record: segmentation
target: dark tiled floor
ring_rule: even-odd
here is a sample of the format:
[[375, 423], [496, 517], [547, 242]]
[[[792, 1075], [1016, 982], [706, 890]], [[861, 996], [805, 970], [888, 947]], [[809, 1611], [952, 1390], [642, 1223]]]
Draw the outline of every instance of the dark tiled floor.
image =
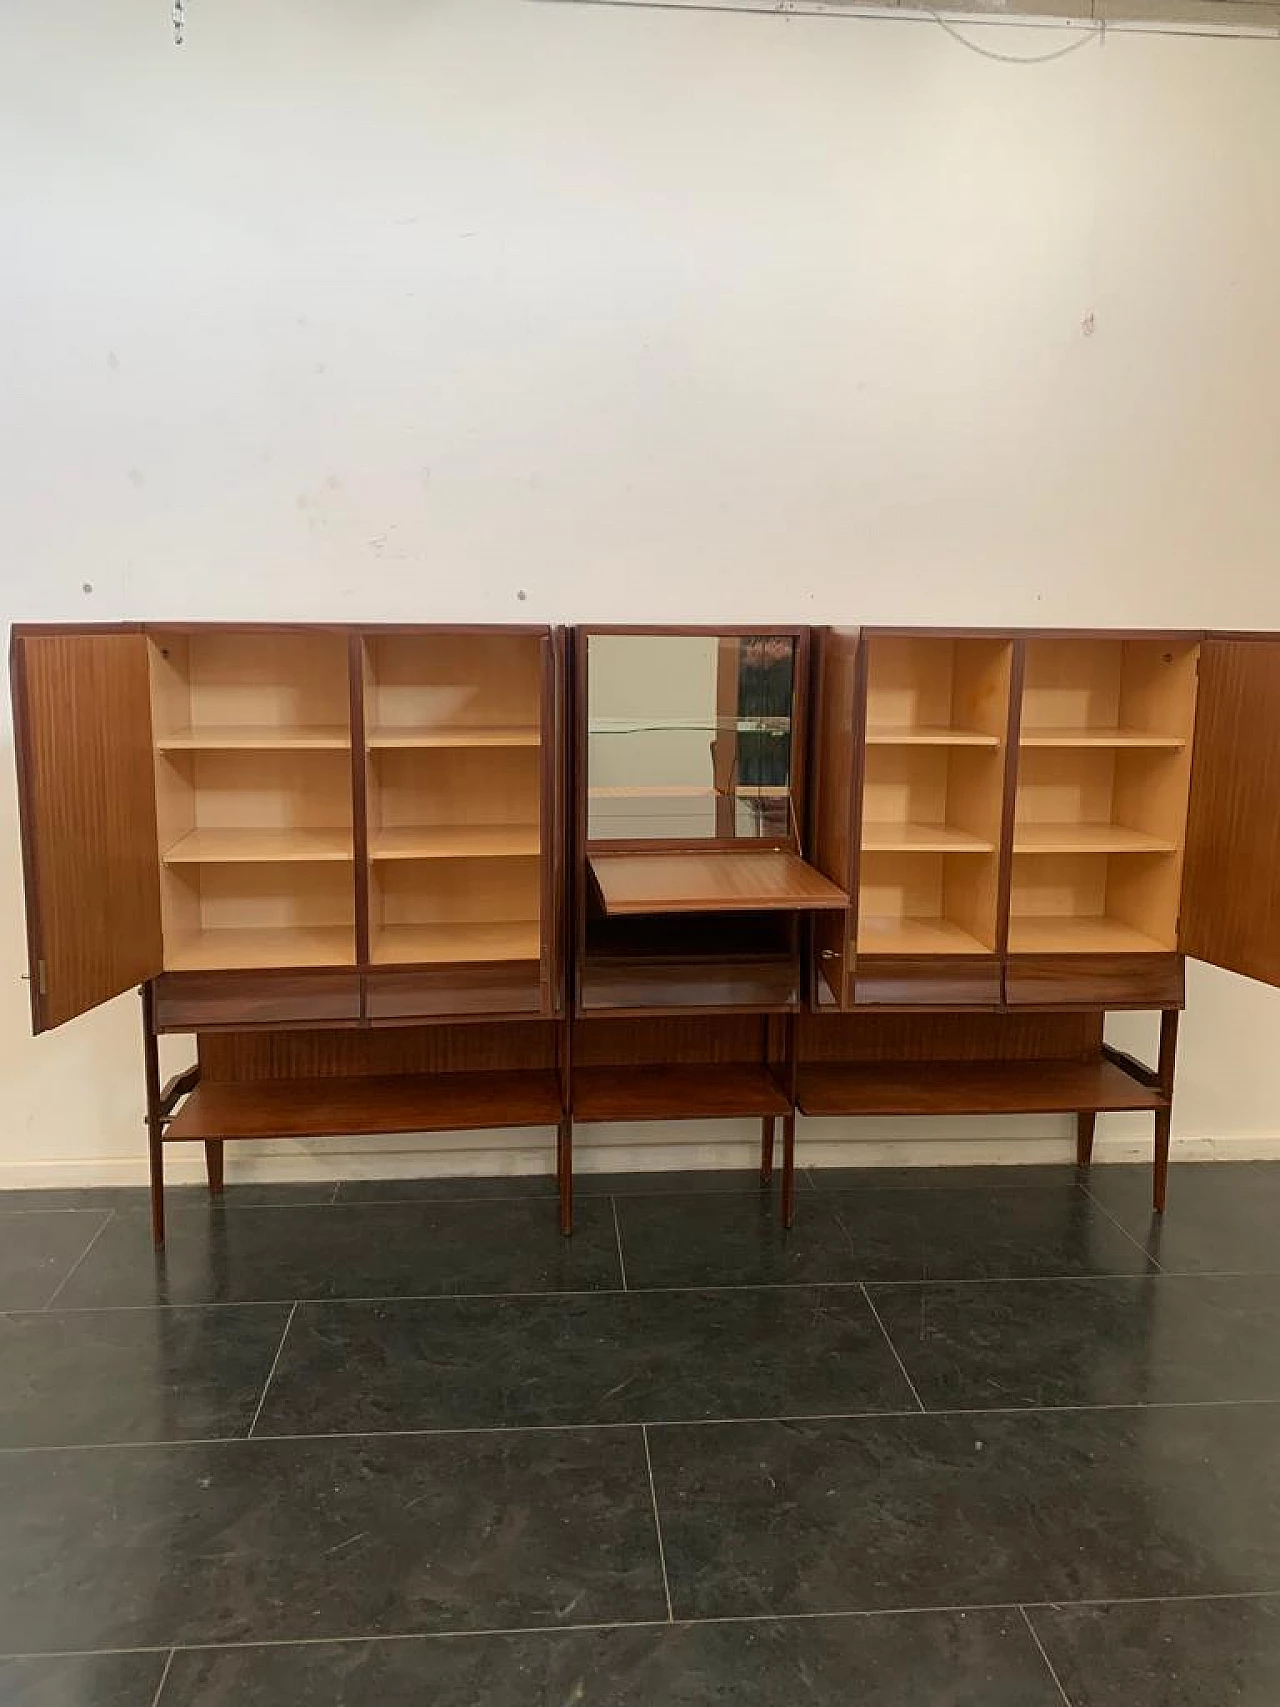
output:
[[1152, 1227], [1147, 1170], [855, 1170], [808, 1174], [791, 1235], [752, 1176], [584, 1177], [574, 1241], [557, 1238], [547, 1181], [354, 1182], [343, 1186], [233, 1188], [220, 1209], [195, 1192], [174, 1193], [167, 1256], [155, 1261], [138, 1192], [12, 1193], [0, 1203], [0, 1476], [0, 1656], [2, 1707], [352, 1707], [355, 1703], [619, 1707], [700, 1703], [979, 1707], [1274, 1707], [1280, 1700], [1280, 1257], [1280, 1165], [1175, 1168], [1165, 1223]]

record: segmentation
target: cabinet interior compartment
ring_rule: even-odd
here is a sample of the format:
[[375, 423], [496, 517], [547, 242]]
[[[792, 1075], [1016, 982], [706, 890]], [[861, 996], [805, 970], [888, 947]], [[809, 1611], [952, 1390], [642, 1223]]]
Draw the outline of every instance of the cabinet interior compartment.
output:
[[796, 999], [798, 972], [798, 926], [795, 914], [750, 912], [608, 917], [591, 913], [586, 920], [580, 996], [581, 1008], [595, 1010], [702, 1006], [747, 1007], [787, 1006]]
[[540, 740], [542, 637], [533, 634], [439, 632], [433, 633], [390, 633], [367, 636], [364, 645], [364, 703], [367, 744], [372, 748], [451, 746], [536, 747]]
[[350, 862], [294, 863], [239, 861], [167, 865], [162, 868], [161, 891], [165, 968], [170, 971], [353, 965], [355, 960], [354, 891]]
[[370, 870], [371, 956], [376, 963], [396, 963], [538, 959], [540, 954], [540, 755], [537, 747], [375, 748], [369, 755], [367, 799]]
[[344, 749], [350, 747], [350, 684], [347, 637], [339, 631], [157, 630], [150, 643], [153, 737], [158, 750]]
[[1198, 644], [1181, 640], [1066, 637], [1033, 639], [1027, 642], [1021, 713], [1022, 746], [1088, 747], [1092, 745], [1177, 750], [1190, 746], [1194, 724]]
[[374, 861], [370, 873], [371, 959], [375, 964], [413, 964], [525, 960], [537, 962], [541, 945], [539, 918], [540, 863], [537, 857], [478, 857]]
[[1176, 949], [1181, 860], [1179, 854], [1081, 852], [1014, 856], [1010, 908], [1009, 947], [1014, 954], [1171, 952]]
[[1005, 744], [1008, 721], [1012, 644], [1008, 640], [935, 636], [897, 636], [872, 634], [867, 637], [867, 741], [869, 746], [907, 744], [991, 747]]
[[857, 947], [859, 954], [992, 954], [997, 947], [998, 859], [994, 852], [980, 855], [931, 852], [864, 853], [862, 857], [858, 908]]
[[1176, 947], [1195, 710], [1197, 646], [1153, 639], [1067, 638], [1028, 641], [1015, 810], [1009, 944], [1011, 952], [1172, 952]]

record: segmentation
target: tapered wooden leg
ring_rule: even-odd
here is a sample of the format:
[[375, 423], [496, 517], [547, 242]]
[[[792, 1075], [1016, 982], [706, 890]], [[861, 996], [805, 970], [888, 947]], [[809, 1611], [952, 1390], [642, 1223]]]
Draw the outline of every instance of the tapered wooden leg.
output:
[[559, 1222], [562, 1235], [570, 1236], [573, 1228], [572, 1120], [566, 1115], [559, 1123], [557, 1137], [557, 1173], [559, 1204]]
[[206, 1140], [204, 1145], [205, 1151], [207, 1176], [210, 1193], [214, 1196], [222, 1196], [224, 1188], [224, 1140]]
[[772, 1182], [774, 1170], [774, 1151], [775, 1117], [769, 1116], [762, 1118], [761, 1168], [760, 1176], [762, 1185], [767, 1185]]
[[783, 1159], [781, 1205], [783, 1227], [791, 1228], [795, 1217], [795, 1115], [793, 1111], [783, 1117]]
[[1163, 1213], [1166, 1203], [1172, 1112], [1170, 1108], [1156, 1111], [1155, 1123], [1153, 1186], [1153, 1207], [1156, 1212]]
[[1091, 1164], [1096, 1123], [1096, 1112], [1078, 1112], [1077, 1117], [1077, 1137], [1076, 1160], [1078, 1168], [1087, 1169]]
[[163, 1154], [163, 1117], [161, 1111], [161, 1094], [158, 1043], [154, 1025], [154, 1005], [152, 989], [149, 983], [141, 987], [142, 1005], [146, 1118], [148, 1138], [151, 1210], [153, 1242], [157, 1248], [163, 1247], [165, 1240], [164, 1169]]

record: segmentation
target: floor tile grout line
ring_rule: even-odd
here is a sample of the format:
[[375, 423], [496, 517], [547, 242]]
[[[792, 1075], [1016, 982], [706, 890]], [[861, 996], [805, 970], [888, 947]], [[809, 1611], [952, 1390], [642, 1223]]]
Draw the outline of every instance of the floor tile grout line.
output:
[[416, 1428], [331, 1430], [306, 1433], [262, 1433], [215, 1436], [177, 1436], [167, 1439], [129, 1440], [0, 1446], [0, 1459], [25, 1455], [138, 1450], [143, 1451], [252, 1444], [300, 1444], [341, 1441], [449, 1438], [506, 1434], [609, 1433], [645, 1428], [666, 1430], [902, 1421], [1032, 1417], [1203, 1410], [1224, 1411], [1251, 1408], [1280, 1408], [1279, 1397], [1258, 1399], [1170, 1401], [1044, 1406], [1012, 1406], [977, 1408], [858, 1410], [830, 1412], [717, 1417], [633, 1418], [625, 1420], [545, 1423], [461, 1424]]
[[[669, 1628], [667, 1619], [620, 1620], [607, 1622], [489, 1627], [428, 1631], [378, 1632], [348, 1635], [146, 1644], [125, 1648], [93, 1648], [0, 1652], [2, 1661], [117, 1656], [129, 1654], [192, 1653], [326, 1646], [373, 1645], [420, 1642], [482, 1640], [495, 1637], [556, 1635], [615, 1630]], [[1019, 1602], [935, 1603], [905, 1606], [693, 1616], [670, 1621], [678, 1628], [739, 1624], [816, 1622], [822, 1620], [889, 1619], [948, 1614], [1027, 1613], [1031, 1611], [1115, 1606], [1188, 1605], [1204, 1602], [1277, 1599], [1280, 1588], [1157, 1596], [1118, 1596]]]
[[622, 1289], [624, 1293], [629, 1291], [627, 1280], [622, 1238], [616, 1196], [611, 1196], [610, 1201], [617, 1248]]
[[1026, 1605], [1019, 1605], [1018, 1612], [1058, 1692], [1065, 1707], [1074, 1707], [1057, 1672], [1031, 1619]]
[[151, 1703], [151, 1707], [159, 1707], [165, 1687], [175, 1656], [176, 1648], [170, 1647], [157, 1687]]
[[908, 1370], [865, 1284], [861, 1288], [866, 1303], [872, 1314], [882, 1336], [911, 1392], [920, 1412], [925, 1413], [926, 1407]]
[[674, 1623], [673, 1607], [666, 1564], [665, 1550], [649, 1442], [647, 1425], [642, 1425], [641, 1430], [651, 1499], [659, 1561], [667, 1610], [667, 1623]]
[[275, 1375], [291, 1328], [299, 1307], [299, 1301], [295, 1300], [292, 1304], [261, 1394], [246, 1436], [246, 1440], [254, 1438], [254, 1431], [261, 1416], [268, 1392]]
[[102, 1235], [115, 1217], [115, 1210], [107, 1210], [102, 1223], [89, 1240], [85, 1248], [70, 1269], [63, 1277], [39, 1313], [45, 1313], [49, 1311], [62, 1291], [79, 1270]]
[[[958, 1288], [965, 1287], [1169, 1280], [1195, 1281], [1219, 1279], [1280, 1279], [1280, 1269], [1188, 1270], [1137, 1271], [1064, 1274], [1020, 1274], [902, 1279], [867, 1278], [737, 1283], [694, 1282], [685, 1284], [504, 1291], [307, 1295], [296, 1302], [324, 1306], [397, 1303], [440, 1303], [510, 1299], [555, 1299], [631, 1295], [663, 1295], [679, 1293], [782, 1292], [825, 1290]], [[287, 1296], [228, 1300], [218, 1299], [158, 1300], [147, 1303], [64, 1306], [57, 1314], [91, 1315], [112, 1312], [139, 1312], [172, 1309], [233, 1309], [275, 1307], [295, 1301]], [[43, 1315], [48, 1305], [25, 1309], [0, 1309], [0, 1315]]]
[[1090, 1204], [1136, 1248], [1141, 1252], [1146, 1260], [1151, 1263], [1158, 1273], [1167, 1273], [1158, 1260], [1100, 1201], [1085, 1182], [1081, 1181], [1078, 1186]]

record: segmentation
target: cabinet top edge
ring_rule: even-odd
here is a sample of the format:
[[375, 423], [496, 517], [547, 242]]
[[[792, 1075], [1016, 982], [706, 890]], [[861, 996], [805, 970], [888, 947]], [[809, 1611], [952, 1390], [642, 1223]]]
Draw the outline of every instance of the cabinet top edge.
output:
[[356, 635], [436, 634], [445, 635], [500, 634], [547, 637], [556, 632], [554, 624], [448, 623], [339, 623], [288, 621], [192, 621], [174, 619], [161, 621], [105, 622], [13, 623], [10, 628], [11, 639], [77, 634], [154, 634], [255, 633]]

